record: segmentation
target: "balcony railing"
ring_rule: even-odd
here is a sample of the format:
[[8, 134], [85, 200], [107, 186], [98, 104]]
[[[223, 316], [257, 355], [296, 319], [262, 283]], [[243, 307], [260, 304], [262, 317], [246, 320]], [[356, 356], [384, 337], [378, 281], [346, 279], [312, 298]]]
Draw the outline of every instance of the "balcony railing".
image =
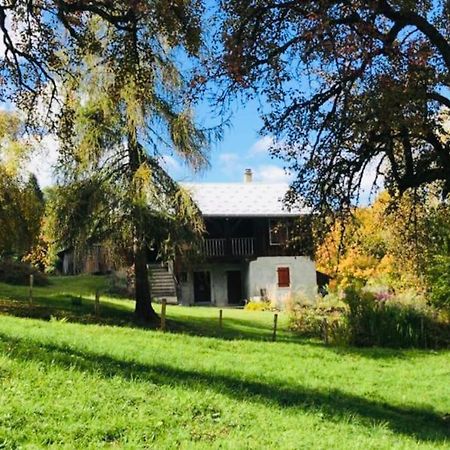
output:
[[245, 238], [231, 238], [231, 248], [233, 256], [250, 256], [254, 254], [254, 237], [247, 237]]
[[225, 256], [226, 239], [205, 239], [203, 245], [203, 252], [205, 256], [212, 257]]
[[235, 256], [250, 256], [254, 255], [254, 237], [245, 237], [243, 238], [232, 238], [228, 240], [224, 238], [216, 239], [205, 239], [203, 245], [203, 254], [208, 257]]

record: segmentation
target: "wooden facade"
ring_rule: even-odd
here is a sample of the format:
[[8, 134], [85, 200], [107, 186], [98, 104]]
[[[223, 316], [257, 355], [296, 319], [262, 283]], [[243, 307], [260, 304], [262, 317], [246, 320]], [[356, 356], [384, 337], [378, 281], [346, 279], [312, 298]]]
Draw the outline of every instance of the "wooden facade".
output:
[[[312, 239], [308, 218], [259, 217], [208, 217], [205, 219], [206, 231], [202, 251], [204, 258], [211, 260], [228, 260], [251, 259], [267, 256], [285, 256], [310, 255]], [[274, 236], [283, 237], [275, 242]]]

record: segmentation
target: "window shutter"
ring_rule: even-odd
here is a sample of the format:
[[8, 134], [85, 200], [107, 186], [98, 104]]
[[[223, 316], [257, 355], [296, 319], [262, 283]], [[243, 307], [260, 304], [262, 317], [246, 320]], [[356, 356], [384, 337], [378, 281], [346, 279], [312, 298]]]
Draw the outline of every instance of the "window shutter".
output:
[[277, 269], [278, 277], [278, 287], [289, 287], [290, 285], [290, 272], [288, 267], [281, 267]]

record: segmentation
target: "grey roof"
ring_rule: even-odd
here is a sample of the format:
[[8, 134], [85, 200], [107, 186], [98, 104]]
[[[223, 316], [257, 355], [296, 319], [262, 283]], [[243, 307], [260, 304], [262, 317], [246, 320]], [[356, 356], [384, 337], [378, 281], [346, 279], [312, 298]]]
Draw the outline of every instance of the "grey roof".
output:
[[283, 204], [283, 200], [288, 188], [288, 184], [274, 184], [251, 182], [243, 183], [181, 183], [188, 190], [204, 216], [216, 216], [225, 217], [229, 216], [258, 217], [266, 216], [270, 217], [291, 216], [298, 216], [309, 212], [305, 209], [293, 208], [290, 210]]

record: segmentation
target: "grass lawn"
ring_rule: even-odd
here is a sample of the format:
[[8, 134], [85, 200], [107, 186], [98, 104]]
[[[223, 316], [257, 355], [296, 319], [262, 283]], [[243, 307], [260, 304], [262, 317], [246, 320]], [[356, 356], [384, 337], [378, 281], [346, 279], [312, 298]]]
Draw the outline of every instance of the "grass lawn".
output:
[[[94, 289], [106, 287], [103, 277], [62, 277], [53, 280], [50, 287], [36, 288], [32, 307], [27, 304], [28, 289], [0, 285], [0, 365], [0, 448], [37, 448], [49, 446], [56, 448], [227, 448], [231, 449], [260, 448], [268, 449], [323, 448], [450, 448], [450, 352], [406, 350], [330, 348], [319, 342], [303, 340], [286, 331], [286, 317], [281, 315], [279, 341], [269, 342], [273, 314], [224, 309], [224, 330], [218, 330], [218, 309], [168, 306], [169, 333], [131, 327], [132, 301], [102, 296], [101, 324], [96, 324], [92, 302]], [[71, 303], [81, 295], [81, 306]], [[32, 314], [35, 319], [20, 317]]]

